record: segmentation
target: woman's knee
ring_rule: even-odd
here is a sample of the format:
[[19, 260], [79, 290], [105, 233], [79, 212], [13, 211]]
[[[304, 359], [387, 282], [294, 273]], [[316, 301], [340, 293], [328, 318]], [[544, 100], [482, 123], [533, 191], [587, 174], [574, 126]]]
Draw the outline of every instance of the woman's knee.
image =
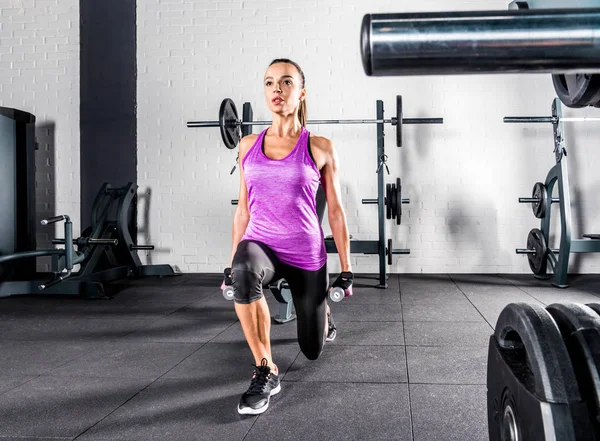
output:
[[324, 345], [324, 339], [319, 340], [317, 339], [312, 339], [308, 341], [304, 339], [299, 339], [299, 344], [301, 351], [306, 358], [310, 360], [317, 360], [323, 351]]
[[231, 271], [234, 293], [234, 299], [237, 303], [248, 304], [258, 300], [263, 297], [263, 291], [262, 287], [265, 280], [265, 267], [270, 266], [270, 261], [265, 251], [263, 246], [252, 241], [241, 241], [233, 260]]
[[231, 272], [234, 292], [234, 302], [242, 304], [248, 304], [260, 299], [263, 295], [262, 284], [262, 277], [255, 271], [243, 265], [239, 266], [234, 265]]

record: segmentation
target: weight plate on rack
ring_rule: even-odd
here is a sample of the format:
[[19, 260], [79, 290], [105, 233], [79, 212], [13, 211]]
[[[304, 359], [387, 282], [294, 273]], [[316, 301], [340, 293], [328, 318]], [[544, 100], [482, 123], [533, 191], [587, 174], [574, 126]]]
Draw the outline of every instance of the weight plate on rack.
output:
[[396, 143], [397, 147], [402, 147], [403, 112], [402, 99], [402, 95], [397, 95], [396, 119]]
[[547, 257], [548, 249], [546, 240], [541, 230], [534, 227], [530, 232], [527, 239], [527, 248], [535, 251], [536, 252], [528, 255], [528, 261], [532, 272], [536, 275], [545, 275], [547, 271]]
[[545, 217], [547, 208], [548, 200], [548, 194], [547, 190], [545, 186], [542, 182], [536, 182], [533, 188], [532, 194], [532, 198], [538, 199], [538, 201], [532, 203], [532, 207], [533, 213], [535, 217], [540, 219]]
[[401, 179], [397, 177], [396, 187], [396, 191], [395, 196], [396, 194], [396, 206], [397, 210], [396, 219], [396, 224], [399, 225], [401, 224], [402, 210], [402, 198], [401, 183]]
[[567, 106], [573, 108], [578, 108], [595, 105], [600, 97], [600, 75], [587, 73], [585, 74], [553, 74], [552, 79], [555, 91], [560, 100]]
[[391, 197], [391, 184], [387, 183], [386, 186], [385, 207], [386, 205], [386, 219], [391, 219], [392, 217], [391, 204], [392, 195]]
[[226, 98], [221, 103], [219, 114], [219, 126], [223, 142], [228, 149], [235, 149], [237, 146], [241, 138], [241, 127], [238, 123], [239, 119], [236, 107], [232, 99]]

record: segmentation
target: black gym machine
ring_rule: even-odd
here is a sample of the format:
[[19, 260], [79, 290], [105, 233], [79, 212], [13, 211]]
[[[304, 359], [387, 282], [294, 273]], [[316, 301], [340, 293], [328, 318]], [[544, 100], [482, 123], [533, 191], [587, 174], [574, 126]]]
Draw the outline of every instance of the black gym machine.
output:
[[[131, 181], [121, 188], [105, 183], [98, 192], [93, 205], [91, 220], [92, 225], [84, 230], [81, 237], [74, 238], [72, 222], [68, 215], [54, 216], [40, 221], [45, 226], [64, 221], [64, 237], [52, 240], [53, 244], [65, 247], [36, 250], [34, 170], [35, 142], [34, 137], [35, 115], [15, 109], [0, 108], [0, 205], [5, 208], [0, 213], [0, 297], [31, 294], [74, 295], [89, 298], [101, 298], [106, 296], [106, 283], [136, 277], [178, 275], [179, 271], [169, 265], [142, 265], [137, 252], [141, 250], [154, 250], [153, 245], [137, 245], [134, 240], [135, 234], [137, 185]], [[36, 268], [36, 257], [48, 257], [52, 260], [50, 273], [37, 273]], [[76, 264], [80, 268], [74, 271]]]

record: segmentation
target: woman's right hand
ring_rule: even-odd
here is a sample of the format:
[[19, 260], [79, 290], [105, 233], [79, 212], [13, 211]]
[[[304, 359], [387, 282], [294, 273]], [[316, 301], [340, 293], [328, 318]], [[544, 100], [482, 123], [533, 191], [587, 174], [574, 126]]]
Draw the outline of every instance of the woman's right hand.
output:
[[224, 269], [224, 278], [221, 286], [221, 290], [225, 290], [227, 286], [231, 286], [233, 284], [232, 279], [231, 272], [231, 268], [229, 267]]

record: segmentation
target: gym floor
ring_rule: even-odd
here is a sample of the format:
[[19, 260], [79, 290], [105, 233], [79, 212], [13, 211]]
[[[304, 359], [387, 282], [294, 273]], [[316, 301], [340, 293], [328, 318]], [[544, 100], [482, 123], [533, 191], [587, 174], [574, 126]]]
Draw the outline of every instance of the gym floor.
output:
[[[110, 300], [23, 296], [0, 299], [0, 440], [246, 440], [462, 440], [487, 440], [486, 370], [488, 341], [500, 312], [507, 303], [525, 301], [546, 305], [557, 301], [600, 302], [600, 275], [574, 276], [569, 289], [561, 290], [527, 275], [390, 275], [388, 290], [376, 289], [376, 276], [357, 276], [353, 297], [331, 306], [339, 333], [317, 361], [308, 361], [300, 352], [296, 341], [295, 322], [272, 326], [273, 356], [282, 373], [282, 392], [271, 400], [270, 408], [260, 416], [239, 416], [236, 409], [239, 397], [249, 385], [252, 360], [232, 304], [223, 299], [220, 292], [221, 275], [187, 274], [178, 277], [140, 280], [127, 284]], [[277, 305], [270, 292], [267, 296], [274, 314]]]

